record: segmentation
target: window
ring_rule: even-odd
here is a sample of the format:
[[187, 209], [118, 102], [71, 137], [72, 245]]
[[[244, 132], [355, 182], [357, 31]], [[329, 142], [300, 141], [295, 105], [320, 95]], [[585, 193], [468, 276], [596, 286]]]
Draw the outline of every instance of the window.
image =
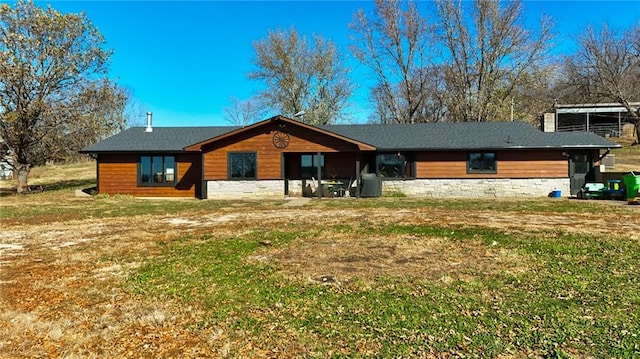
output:
[[378, 173], [381, 177], [386, 178], [404, 178], [404, 171], [405, 159], [404, 155], [399, 153], [395, 154], [377, 154], [377, 167]]
[[473, 153], [469, 153], [468, 157], [467, 170], [468, 173], [497, 173], [496, 156], [494, 152], [475, 152]]
[[414, 174], [413, 163], [407, 159], [405, 154], [399, 152], [397, 153], [381, 153], [376, 156], [376, 160], [377, 172], [380, 177], [389, 179], [398, 178], [413, 178]]
[[324, 159], [324, 155], [320, 155], [318, 158], [318, 155], [301, 155], [301, 169], [300, 173], [302, 179], [309, 179], [313, 177], [317, 177], [317, 168], [319, 163], [321, 169], [321, 173], [324, 177], [324, 165], [325, 167]]
[[256, 152], [239, 152], [235, 153], [229, 153], [228, 157], [229, 175], [229, 179], [256, 179], [257, 157]]
[[148, 186], [153, 186], [174, 185], [176, 180], [176, 165], [174, 156], [141, 156], [139, 164], [139, 185]]

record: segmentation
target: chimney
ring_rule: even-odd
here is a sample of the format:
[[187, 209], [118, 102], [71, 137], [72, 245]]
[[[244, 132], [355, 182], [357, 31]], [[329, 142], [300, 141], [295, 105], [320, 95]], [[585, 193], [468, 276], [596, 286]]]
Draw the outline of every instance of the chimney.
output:
[[147, 112], [147, 123], [146, 125], [145, 132], [153, 132], [152, 123], [152, 112]]

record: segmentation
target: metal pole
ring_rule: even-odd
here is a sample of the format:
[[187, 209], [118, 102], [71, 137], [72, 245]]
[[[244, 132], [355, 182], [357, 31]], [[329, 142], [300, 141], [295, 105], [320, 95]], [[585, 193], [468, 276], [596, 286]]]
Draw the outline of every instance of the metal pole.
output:
[[589, 129], [589, 112], [587, 112], [586, 115], [586, 130], [588, 133]]
[[622, 134], [621, 121], [621, 113], [619, 110], [618, 115], [618, 133], [617, 137], [620, 138]]
[[512, 123], [514, 120], [514, 97], [512, 97], [511, 100], [511, 112], [510, 119]]

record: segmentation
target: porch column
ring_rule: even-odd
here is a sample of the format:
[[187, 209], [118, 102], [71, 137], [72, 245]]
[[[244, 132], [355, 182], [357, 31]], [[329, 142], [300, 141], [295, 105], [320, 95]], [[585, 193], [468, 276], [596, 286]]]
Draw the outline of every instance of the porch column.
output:
[[317, 176], [318, 180], [317, 191], [317, 196], [319, 199], [321, 198], [323, 194], [322, 193], [321, 174], [321, 153], [319, 152], [317, 152]]
[[360, 198], [360, 193], [359, 190], [361, 177], [360, 179], [360, 154], [359, 152], [356, 156], [355, 168], [356, 170], [356, 198]]
[[281, 152], [280, 161], [281, 166], [280, 171], [281, 172], [280, 177], [283, 180], [284, 184], [284, 195], [287, 196], [289, 195], [289, 184], [285, 174], [285, 156], [284, 152]]

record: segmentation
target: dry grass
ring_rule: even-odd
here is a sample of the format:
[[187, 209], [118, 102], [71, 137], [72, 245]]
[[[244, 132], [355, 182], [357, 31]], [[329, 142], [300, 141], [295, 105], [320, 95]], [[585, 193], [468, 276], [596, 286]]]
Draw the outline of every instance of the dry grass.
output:
[[[81, 186], [88, 186], [95, 185], [96, 177], [96, 165], [94, 161], [81, 161], [75, 163], [56, 165], [48, 165], [34, 168], [30, 173], [28, 180], [29, 186], [38, 191], [41, 189], [48, 191], [57, 190], [61, 188], [67, 188]], [[0, 194], [4, 194], [15, 193], [15, 189], [17, 185], [17, 181], [15, 178], [10, 180], [0, 180]]]
[[[639, 213], [608, 210], [616, 208], [601, 204], [602, 213], [513, 213], [496, 210], [452, 210], [424, 207], [391, 211], [387, 208], [333, 209], [329, 217], [323, 208], [285, 208], [269, 204], [257, 210], [249, 203], [202, 212], [197, 203], [177, 215], [114, 216], [109, 218], [87, 218], [80, 207], [74, 214], [56, 221], [40, 224], [24, 219], [2, 224], [0, 239], [0, 307], [0, 357], [215, 357], [229, 355], [237, 357], [279, 357], [298, 353], [295, 336], [289, 337], [281, 349], [289, 347], [284, 353], [263, 351], [252, 338], [238, 334], [229, 322], [220, 322], [197, 330], [193, 325], [205, 316], [202, 308], [189, 306], [179, 301], [136, 295], [126, 290], [126, 275], [149, 258], [160, 254], [163, 244], [179, 238], [197, 238], [202, 235], [217, 237], [241, 236], [252, 231], [305, 230], [317, 231], [318, 235], [281, 248], [267, 247], [247, 258], [248, 261], [268, 260], [280, 265], [283, 274], [300, 283], [330, 275], [342, 281], [360, 280], [370, 282], [380, 277], [415, 276], [448, 284], [456, 280], [475, 280], [469, 273], [523, 272], [528, 270], [528, 259], [511, 250], [483, 245], [477, 241], [454, 242], [440, 237], [416, 237], [409, 235], [372, 235], [352, 237], [338, 230], [345, 223], [366, 226], [370, 224], [391, 225], [398, 223], [405, 225], [483, 226], [520, 233], [538, 230], [565, 230], [583, 234], [596, 233], [640, 239], [637, 229], [640, 224]], [[37, 194], [32, 196], [12, 198], [9, 206], [33, 205], [47, 194]], [[114, 206], [126, 206], [130, 200], [92, 199], [82, 204], [88, 207], [107, 200]], [[59, 196], [58, 201], [68, 204], [76, 199]], [[620, 226], [603, 225], [621, 221], [626, 223]], [[317, 218], [326, 218], [320, 225]]]
[[[565, 233], [640, 241], [640, 207], [614, 206], [604, 202], [580, 202], [580, 207], [567, 200], [542, 199], [528, 200], [495, 200], [493, 209], [470, 204], [469, 208], [459, 208], [446, 201], [431, 204], [404, 199], [389, 199], [353, 201], [314, 201], [310, 207], [286, 208], [277, 203], [237, 202], [217, 205], [212, 201], [139, 201], [129, 198], [75, 198], [69, 188], [24, 196], [8, 196], [0, 199], [0, 309], [0, 358], [48, 357], [74, 358], [123, 357], [301, 357], [311, 355], [304, 350], [313, 346], [292, 329], [275, 327], [268, 335], [257, 336], [238, 329], [233, 322], [244, 318], [234, 317], [201, 325], [212, 309], [186, 303], [178, 298], [144, 295], [129, 290], [128, 278], [143, 264], [162, 255], [167, 245], [180, 241], [186, 245], [199, 242], [201, 238], [239, 238], [251, 233], [276, 232], [303, 232], [308, 234], [283, 245], [265, 246], [243, 259], [249, 263], [261, 262], [272, 265], [293, 283], [306, 284], [330, 276], [341, 282], [357, 282], [362, 286], [372, 286], [378, 278], [414, 278], [446, 285], [459, 281], [474, 282], [481, 275], [526, 273], [536, 266], [530, 258], [513, 249], [475, 239], [456, 241], [454, 230], [471, 227], [483, 228], [517, 236], [533, 233]], [[35, 169], [32, 183], [50, 185], [56, 181], [89, 182], [93, 179], [93, 163]], [[380, 232], [397, 225], [451, 228], [451, 235], [417, 235], [398, 231]], [[374, 354], [379, 346], [374, 342], [362, 342], [361, 353]], [[506, 356], [521, 357], [531, 355], [524, 349], [513, 350]], [[4, 220], [4, 213], [18, 210], [27, 214]], [[525, 210], [529, 206], [544, 210]], [[131, 215], [130, 208], [141, 210]], [[279, 342], [266, 341], [265, 336]]]
[[460, 243], [453, 243], [447, 238], [421, 238], [409, 236], [392, 236], [356, 238], [346, 236], [335, 236], [331, 238], [315, 238], [281, 249], [256, 254], [253, 258], [260, 261], [273, 260], [279, 262], [282, 272], [298, 281], [310, 280], [321, 281], [323, 277], [329, 276], [344, 281], [358, 280], [373, 283], [379, 277], [411, 277], [447, 283], [457, 279], [466, 280], [469, 272], [494, 273], [505, 271], [512, 273], [520, 273], [527, 270], [527, 260], [516, 253], [502, 248], [487, 248], [484, 243], [471, 241]]
[[615, 141], [624, 147], [618, 149], [614, 149], [610, 152], [615, 155], [615, 172], [625, 172], [632, 171], [640, 173], [640, 145], [630, 145], [636, 140], [632, 139], [618, 139]]

